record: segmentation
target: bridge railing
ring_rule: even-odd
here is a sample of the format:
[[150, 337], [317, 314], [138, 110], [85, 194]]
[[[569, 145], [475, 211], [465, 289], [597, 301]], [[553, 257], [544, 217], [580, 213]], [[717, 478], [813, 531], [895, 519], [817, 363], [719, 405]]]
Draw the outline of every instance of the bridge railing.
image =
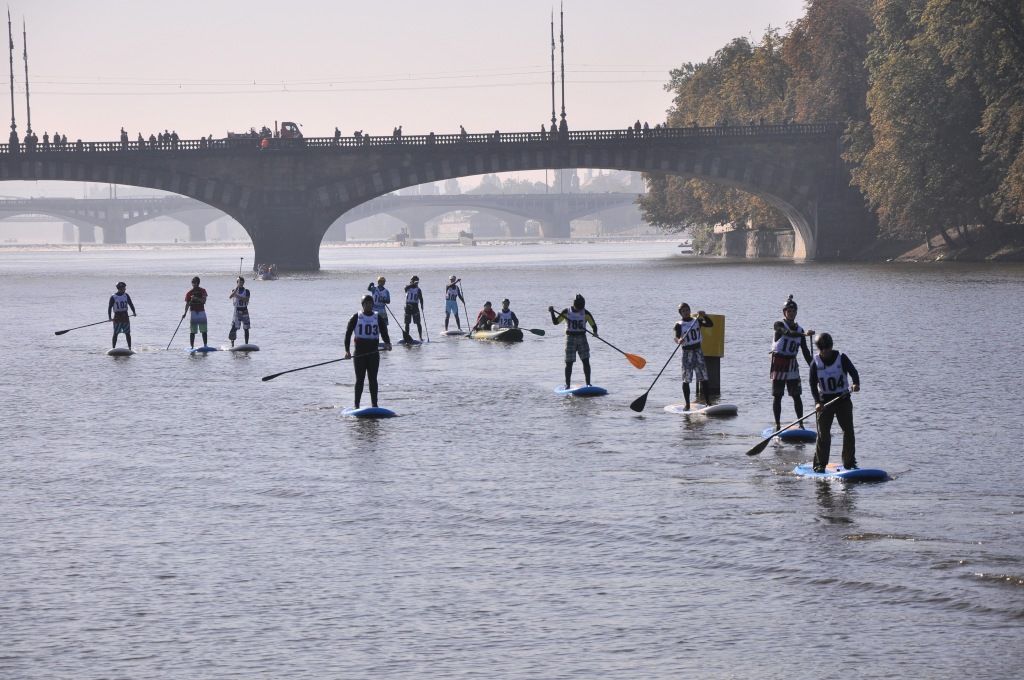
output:
[[251, 152], [274, 151], [303, 148], [321, 150], [362, 148], [377, 149], [392, 149], [404, 147], [450, 146], [470, 146], [475, 147], [510, 144], [553, 145], [571, 146], [575, 144], [583, 145], [595, 142], [633, 144], [646, 142], [662, 144], [697, 139], [718, 138], [722, 139], [767, 137], [838, 136], [844, 127], [838, 123], [824, 123], [728, 125], [709, 127], [663, 127], [637, 131], [633, 128], [613, 130], [586, 130], [565, 132], [503, 132], [463, 134], [391, 136], [317, 137], [294, 139], [239, 137], [201, 140], [73, 142], [62, 144], [0, 144], [0, 154], [22, 154], [26, 155], [78, 153], [82, 154], [109, 153]]

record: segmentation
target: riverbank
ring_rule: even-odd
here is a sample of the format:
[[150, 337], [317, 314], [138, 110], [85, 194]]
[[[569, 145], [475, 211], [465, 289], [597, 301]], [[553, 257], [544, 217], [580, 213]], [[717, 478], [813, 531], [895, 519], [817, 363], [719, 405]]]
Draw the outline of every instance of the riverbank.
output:
[[932, 262], [945, 261], [968, 262], [1024, 262], [1024, 228], [1015, 229], [1014, 227], [986, 228], [980, 226], [968, 228], [963, 235], [952, 229], [947, 231], [948, 241], [940, 236], [934, 236], [926, 243], [916, 241], [879, 241], [863, 251], [859, 259], [878, 261], [911, 262]]

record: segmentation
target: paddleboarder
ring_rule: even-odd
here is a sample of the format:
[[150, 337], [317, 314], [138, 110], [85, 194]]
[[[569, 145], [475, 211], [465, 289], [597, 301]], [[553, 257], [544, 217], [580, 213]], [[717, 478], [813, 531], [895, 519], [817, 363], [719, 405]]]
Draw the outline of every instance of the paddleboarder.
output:
[[208, 297], [207, 291], [200, 286], [200, 278], [196, 276], [191, 280], [192, 288], [185, 293], [185, 310], [182, 316], [182, 320], [190, 311], [190, 347], [194, 349], [194, 341], [197, 332], [201, 333], [204, 347], [208, 345], [208, 335], [207, 316], [204, 308]]
[[570, 308], [564, 309], [556, 315], [554, 308], [550, 305], [548, 309], [553, 324], [558, 325], [564, 321], [567, 325], [565, 351], [565, 390], [570, 388], [572, 370], [577, 354], [582, 362], [587, 387], [591, 385], [590, 351], [586, 331], [586, 326], [589, 322], [595, 336], [599, 335], [596, 322], [590, 312], [585, 309], [585, 298], [578, 292]]
[[479, 312], [472, 330], [490, 330], [497, 317], [497, 315], [493, 309], [491, 301], [486, 301], [483, 307]]
[[132, 349], [132, 342], [130, 330], [130, 319], [128, 313], [130, 307], [132, 317], [136, 315], [136, 310], [129, 294], [126, 293], [126, 282], [117, 282], [116, 287], [116, 292], [110, 296], [108, 303], [108, 318], [113, 324], [112, 348], [116, 347], [118, 335], [124, 333], [128, 349]]
[[412, 276], [409, 284], [405, 286], [404, 291], [406, 295], [406, 300], [404, 318], [405, 336], [409, 336], [410, 322], [415, 322], [415, 323], [421, 343], [423, 339], [421, 323], [421, 312], [424, 308], [424, 303], [421, 289], [419, 287], [419, 276]]
[[[378, 388], [377, 375], [380, 361], [379, 344], [382, 338], [388, 351], [392, 349], [386, 325], [381, 324], [385, 314], [374, 312], [374, 296], [365, 293], [361, 300], [361, 311], [353, 315], [348, 322], [344, 342], [346, 359], [352, 358], [356, 377], [354, 392], [354, 408], [359, 409], [365, 379], [368, 375], [371, 406], [378, 407]], [[355, 356], [350, 351], [351, 341], [355, 336]]]
[[371, 282], [367, 289], [373, 297], [373, 309], [380, 317], [380, 326], [386, 327], [389, 321], [387, 313], [387, 305], [391, 303], [390, 293], [385, 286], [386, 278], [382, 275], [377, 278], [376, 283]]
[[708, 374], [702, 348], [702, 336], [701, 327], [708, 328], [713, 326], [713, 321], [707, 316], [703, 310], [698, 311], [696, 320], [691, 315], [691, 309], [687, 302], [679, 304], [678, 311], [682, 319], [674, 325], [675, 342], [682, 346], [682, 390], [684, 397], [686, 410], [690, 410], [690, 381], [695, 378], [698, 382], [706, 405], [710, 405]]
[[251, 325], [248, 306], [252, 292], [244, 287], [245, 280], [243, 276], [238, 276], [236, 280], [236, 286], [229, 295], [229, 299], [233, 300], [234, 309], [231, 327], [228, 337], [233, 348], [237, 334], [237, 330], [241, 327], [244, 331], [244, 336], [245, 344], [249, 344], [250, 328]]
[[506, 298], [502, 300], [502, 308], [497, 314], [497, 326], [500, 328], [518, 328], [519, 324], [519, 320], [515, 314], [510, 308], [510, 300]]
[[798, 306], [790, 294], [782, 309], [784, 318], [774, 323], [774, 337], [771, 355], [770, 378], [772, 383], [773, 411], [776, 430], [781, 429], [781, 412], [783, 395], [787, 391], [792, 398], [797, 419], [803, 415], [802, 391], [797, 353], [802, 353], [804, 359], [810, 365], [812, 357], [806, 341], [807, 336], [814, 335], [812, 330], [805, 331], [796, 321]]
[[461, 330], [461, 326], [458, 309], [458, 301], [461, 300], [465, 304], [463, 294], [458, 284], [459, 280], [455, 275], [451, 275], [445, 290], [445, 318], [444, 322], [445, 332], [449, 327], [449, 320], [451, 315], [454, 314], [456, 323], [459, 330]]
[[849, 392], [858, 392], [860, 379], [856, 369], [846, 354], [833, 350], [833, 339], [829, 333], [822, 333], [815, 343], [819, 351], [810, 364], [809, 377], [811, 392], [815, 402], [818, 432], [813, 465], [814, 472], [824, 472], [829, 460], [833, 418], [837, 420], [843, 433], [842, 459], [844, 469], [857, 469], [855, 447], [852, 400], [847, 396], [826, 407], [826, 403]]

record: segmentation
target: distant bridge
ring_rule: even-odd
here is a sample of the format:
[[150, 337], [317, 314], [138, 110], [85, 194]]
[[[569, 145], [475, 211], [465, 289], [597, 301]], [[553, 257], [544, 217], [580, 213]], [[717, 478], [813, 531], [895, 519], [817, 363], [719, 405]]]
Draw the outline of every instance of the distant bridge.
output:
[[408, 196], [390, 194], [367, 201], [346, 212], [331, 228], [331, 236], [344, 241], [345, 229], [349, 223], [378, 214], [385, 214], [395, 217], [406, 224], [411, 237], [419, 239], [425, 238], [425, 222], [455, 210], [471, 210], [495, 212], [519, 218], [518, 223], [510, 224], [510, 236], [524, 236], [525, 220], [533, 220], [541, 223], [545, 233], [564, 232], [568, 237], [569, 221], [610, 210], [634, 205], [641, 194], [622, 192], [595, 193], [577, 192], [572, 193], [522, 194], [459, 194]]
[[93, 227], [97, 226], [102, 230], [104, 243], [126, 243], [126, 231], [129, 226], [161, 216], [170, 216], [188, 226], [190, 241], [205, 241], [205, 226], [223, 216], [223, 212], [199, 201], [180, 196], [169, 197], [80, 199], [76, 198], [29, 198], [0, 200], [0, 220], [25, 215], [38, 215], [58, 218], [78, 226], [80, 242], [91, 242], [95, 241]]
[[[159, 189], [190, 197], [235, 218], [248, 232], [255, 246], [255, 262], [275, 261], [284, 270], [318, 270], [320, 241], [332, 222], [362, 203], [405, 187], [452, 178], [498, 172], [576, 168], [602, 168], [693, 177], [743, 190], [766, 199], [788, 217], [795, 230], [794, 258], [834, 257], [848, 248], [858, 232], [843, 229], [851, 209], [865, 211], [861, 197], [850, 195], [848, 171], [840, 158], [842, 125], [830, 123], [811, 124], [728, 127], [657, 128], [643, 133], [621, 130], [572, 132], [561, 134], [524, 133], [270, 140], [264, 147], [252, 139], [184, 140], [161, 145], [144, 142], [84, 142], [61, 146], [0, 145], [0, 180], [59, 180], [113, 183]], [[567, 238], [566, 225], [552, 224], [544, 236]]]

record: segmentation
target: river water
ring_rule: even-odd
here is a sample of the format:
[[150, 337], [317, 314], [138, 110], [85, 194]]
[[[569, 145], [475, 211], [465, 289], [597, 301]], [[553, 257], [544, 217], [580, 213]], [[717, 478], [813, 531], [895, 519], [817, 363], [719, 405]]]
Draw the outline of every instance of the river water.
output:
[[[1024, 267], [998, 265], [851, 265], [703, 262], [675, 255], [672, 243], [427, 248], [337, 248], [322, 250], [323, 272], [251, 283], [254, 355], [188, 356], [183, 332], [167, 352], [191, 277], [199, 273], [210, 295], [211, 344], [224, 344], [230, 317], [228, 294], [245, 248], [4, 253], [0, 265], [7, 319], [1, 342], [4, 456], [0, 457], [0, 678], [761, 678], [1017, 678], [1024, 663], [1024, 491], [1020, 490], [1023, 386], [1018, 337], [1024, 312]], [[891, 472], [889, 483], [850, 485], [810, 481], [789, 472], [812, 457], [810, 448], [771, 445], [756, 458], [744, 455], [771, 420], [767, 354], [772, 323], [792, 292], [805, 327], [831, 332], [861, 372], [863, 391], [854, 397], [859, 463]], [[365, 423], [340, 416], [352, 398], [352, 366], [342, 362], [261, 382], [263, 375], [339, 357], [345, 323], [375, 275], [386, 274], [395, 299], [412, 273], [420, 276], [428, 298], [429, 345], [396, 349], [381, 360], [381, 402], [402, 417]], [[662, 410], [680, 397], [678, 356], [655, 387], [642, 416], [630, 410], [672, 351], [671, 330], [681, 301], [727, 317], [722, 397], [740, 408], [732, 420], [683, 419]], [[565, 306], [581, 290], [608, 341], [649, 361], [642, 372], [592, 338], [594, 380], [611, 394], [591, 400], [559, 398], [564, 340], [547, 318], [547, 305]], [[442, 336], [443, 286], [451, 273], [463, 277], [471, 311], [507, 295], [524, 326], [549, 330], [512, 347]], [[107, 358], [108, 325], [55, 336], [52, 331], [104, 319], [108, 295], [123, 278], [140, 314], [132, 322], [136, 356]]]

